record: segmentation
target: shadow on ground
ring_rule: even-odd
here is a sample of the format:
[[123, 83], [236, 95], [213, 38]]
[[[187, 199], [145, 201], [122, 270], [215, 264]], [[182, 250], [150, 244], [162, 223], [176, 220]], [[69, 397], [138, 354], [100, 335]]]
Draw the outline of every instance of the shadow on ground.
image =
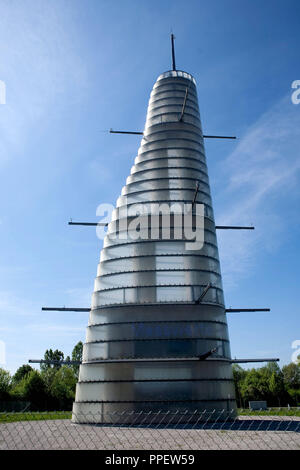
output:
[[[171, 425], [161, 424], [149, 424], [145, 423], [141, 425], [117, 424], [88, 424], [93, 427], [128, 428], [164, 429], [209, 430], [221, 430], [244, 431], [283, 431], [300, 432], [300, 420], [286, 419], [282, 420], [266, 418], [268, 419], [259, 418], [261, 419], [238, 418], [238, 420], [221, 422], [204, 423], [192, 424], [185, 423]], [[89, 423], [86, 423], [85, 426]]]

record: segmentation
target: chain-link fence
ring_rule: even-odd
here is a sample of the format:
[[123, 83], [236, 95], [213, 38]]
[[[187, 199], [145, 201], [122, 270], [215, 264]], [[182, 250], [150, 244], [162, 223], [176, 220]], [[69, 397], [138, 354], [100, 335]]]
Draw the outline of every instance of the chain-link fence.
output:
[[[280, 416], [281, 411], [272, 410], [265, 414], [244, 415], [234, 416], [227, 413], [211, 411], [211, 412], [195, 410], [178, 411], [169, 413], [157, 411], [138, 412], [128, 411], [116, 413], [104, 413], [92, 416], [93, 425], [91, 423], [91, 415], [71, 416], [71, 412], [23, 413], [0, 413], [0, 449], [37, 449], [59, 449], [140, 450], [180, 450], [217, 449], [223, 450], [248, 449], [300, 449], [300, 416]], [[79, 421], [85, 420], [85, 424], [75, 424]]]
[[27, 401], [0, 401], [0, 413], [7, 412], [23, 412], [27, 410], [30, 410], [31, 403]]

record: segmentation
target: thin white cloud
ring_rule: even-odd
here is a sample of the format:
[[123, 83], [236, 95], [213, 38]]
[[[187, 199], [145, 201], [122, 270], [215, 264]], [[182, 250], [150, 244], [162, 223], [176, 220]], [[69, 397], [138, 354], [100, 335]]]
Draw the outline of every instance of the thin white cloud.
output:
[[12, 318], [14, 315], [19, 316], [34, 316], [40, 314], [40, 308], [33, 302], [29, 301], [23, 297], [19, 297], [16, 293], [8, 291], [0, 291], [0, 317], [2, 316], [7, 319], [8, 318]]
[[1, 13], [5, 15], [6, 21], [2, 22], [0, 34], [1, 78], [6, 83], [6, 104], [0, 107], [0, 164], [4, 164], [16, 155], [25, 156], [24, 148], [31, 135], [35, 131], [37, 122], [41, 133], [44, 116], [46, 122], [50, 121], [54, 110], [59, 109], [61, 97], [67, 95], [69, 102], [80, 101], [87, 86], [87, 75], [84, 63], [80, 58], [73, 44], [72, 37], [72, 22], [63, 7], [54, 7], [45, 3], [40, 7], [28, 9], [25, 5], [18, 5], [13, 2], [9, 2], [1, 6]]
[[78, 306], [79, 307], [88, 308], [91, 304], [91, 299], [93, 290], [93, 286], [91, 285], [90, 287], [86, 288], [75, 288], [67, 289], [65, 290], [66, 306], [74, 307]]
[[77, 327], [72, 326], [71, 327], [69, 323], [67, 324], [56, 325], [50, 324], [30, 324], [26, 325], [26, 329], [33, 333], [39, 332], [40, 333], [47, 333], [51, 334], [52, 333], [62, 333], [63, 335], [72, 334], [75, 332], [83, 333], [83, 329], [81, 325]]
[[103, 160], [99, 159], [102, 157], [96, 157], [88, 162], [87, 165], [87, 170], [90, 178], [98, 183], [100, 182], [98, 181], [104, 182], [111, 181], [114, 175], [114, 167], [110, 168], [108, 164]]
[[218, 236], [222, 266], [224, 286], [228, 289], [234, 288], [237, 284], [237, 280], [253, 271], [257, 261], [257, 256], [260, 251], [276, 251], [283, 241], [284, 237], [287, 213], [282, 213], [282, 207], [280, 203], [284, 200], [288, 201], [299, 193], [300, 159], [299, 152], [300, 130], [300, 108], [291, 103], [290, 96], [286, 96], [264, 114], [257, 121], [242, 138], [233, 152], [224, 162], [222, 168], [222, 180], [225, 181], [224, 202], [220, 205], [217, 219], [219, 224], [247, 225], [254, 224], [256, 228], [254, 232], [219, 232]]

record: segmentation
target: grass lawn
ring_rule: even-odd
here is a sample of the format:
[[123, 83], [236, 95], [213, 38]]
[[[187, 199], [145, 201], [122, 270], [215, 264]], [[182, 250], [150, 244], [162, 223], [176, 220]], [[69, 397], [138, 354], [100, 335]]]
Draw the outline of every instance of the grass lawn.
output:
[[64, 419], [71, 419], [71, 411], [66, 412], [62, 411], [54, 412], [25, 412], [24, 413], [20, 412], [0, 412], [0, 423], [7, 423], [21, 421], [49, 420]]
[[267, 410], [256, 411], [252, 411], [248, 409], [238, 409], [238, 415], [243, 416], [275, 416], [300, 416], [300, 407], [285, 407], [281, 408], [271, 408]]
[[[65, 419], [71, 419], [71, 411], [56, 411], [52, 412], [0, 412], [0, 423], [7, 423], [21, 421], [50, 420]], [[248, 409], [238, 409], [238, 415], [243, 416], [300, 416], [300, 408], [289, 408], [285, 408], [277, 408], [269, 409], [265, 411], [251, 411]]]

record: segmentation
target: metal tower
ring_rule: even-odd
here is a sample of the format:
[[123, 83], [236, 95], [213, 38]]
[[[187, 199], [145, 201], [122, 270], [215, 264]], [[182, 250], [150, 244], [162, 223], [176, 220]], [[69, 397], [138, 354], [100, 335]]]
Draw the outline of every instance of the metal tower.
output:
[[[173, 37], [172, 35], [172, 70], [160, 75], [151, 92], [144, 131], [137, 157], [118, 200], [105, 237], [96, 279], [73, 412], [73, 422], [116, 422], [118, 418], [110, 413], [130, 410], [139, 412], [181, 410], [224, 410], [234, 416], [236, 408], [229, 341], [214, 217], [208, 176], [195, 80], [189, 73], [176, 70]], [[176, 216], [171, 217], [171, 232], [168, 239], [161, 236], [161, 217], [158, 223], [155, 237], [132, 239], [129, 228], [125, 237], [119, 237], [127, 210], [134, 210], [138, 204], [142, 208], [154, 203], [183, 206], [190, 204], [194, 219], [197, 207], [204, 207], [204, 238], [203, 247], [191, 250], [187, 249], [186, 240], [175, 238]], [[144, 230], [149, 234], [154, 229], [153, 225]]]
[[30, 363], [81, 364], [72, 420], [78, 423], [118, 423], [122, 415], [122, 423], [144, 424], [151, 411], [151, 423], [156, 410], [158, 422], [169, 421], [169, 412], [182, 413], [190, 424], [200, 411], [204, 419], [235, 417], [236, 406], [231, 363], [278, 362], [278, 358], [231, 359], [226, 314], [232, 312], [246, 312], [269, 311], [269, 308], [233, 308], [225, 309], [216, 235], [216, 229], [255, 229], [251, 227], [215, 225], [203, 140], [207, 138], [235, 139], [235, 137], [203, 135], [199, 113], [195, 79], [188, 73], [175, 69], [174, 37], [172, 33], [172, 70], [159, 76], [151, 92], [144, 132], [130, 131], [109, 131], [113, 133], [143, 134], [137, 157], [121, 193], [109, 224], [90, 222], [69, 222], [70, 225], [108, 225], [98, 268], [91, 308], [42, 307], [48, 311], [63, 311], [90, 312], [82, 361], [56, 361], [30, 359]]

